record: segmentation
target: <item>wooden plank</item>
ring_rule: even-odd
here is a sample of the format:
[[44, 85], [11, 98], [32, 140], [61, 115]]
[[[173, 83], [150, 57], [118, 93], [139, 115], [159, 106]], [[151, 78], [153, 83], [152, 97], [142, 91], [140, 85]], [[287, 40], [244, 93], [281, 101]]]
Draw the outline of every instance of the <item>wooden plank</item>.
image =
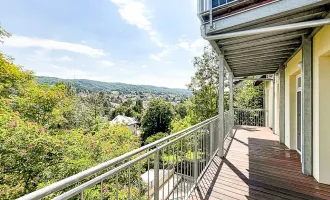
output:
[[301, 168], [300, 155], [295, 151], [289, 150], [283, 145], [278, 143], [278, 136], [274, 135], [269, 129], [260, 127], [244, 127], [237, 131], [234, 137], [231, 141], [226, 141], [226, 146], [228, 151], [225, 160], [217, 156], [210, 165], [207, 171], [201, 180], [191, 199], [280, 199], [291, 199], [295, 200], [302, 199], [330, 199], [330, 186], [318, 183], [313, 177], [306, 176], [301, 173]]

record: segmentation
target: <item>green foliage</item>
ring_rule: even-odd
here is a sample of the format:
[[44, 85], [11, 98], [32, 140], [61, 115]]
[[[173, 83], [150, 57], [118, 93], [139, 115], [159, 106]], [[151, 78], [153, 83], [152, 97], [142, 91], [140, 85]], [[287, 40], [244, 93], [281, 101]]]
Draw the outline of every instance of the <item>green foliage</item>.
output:
[[172, 121], [171, 124], [171, 132], [174, 133], [175, 133], [189, 127], [193, 125], [192, 122], [192, 120], [190, 116], [186, 116], [185, 118], [181, 119], [177, 119]]
[[187, 109], [188, 111], [188, 109], [187, 105], [184, 103], [180, 103], [178, 104], [174, 107], [176, 115], [177, 115], [182, 119], [186, 117], [188, 113]]
[[139, 117], [139, 114], [135, 112], [133, 108], [132, 107], [120, 106], [116, 108], [111, 112], [110, 116], [110, 120], [114, 119], [116, 116], [120, 115], [124, 115], [128, 117], [132, 117], [137, 118]]
[[143, 101], [140, 99], [138, 99], [135, 104], [133, 108], [133, 110], [137, 113], [141, 114], [143, 110]]
[[9, 96], [17, 94], [20, 94], [24, 88], [28, 87], [33, 83], [34, 77], [32, 72], [30, 71], [26, 71], [22, 70], [22, 68], [17, 66], [13, 64], [11, 60], [7, 58], [2, 54], [0, 52], [0, 95], [3, 97], [9, 98]]
[[71, 111], [72, 106], [70, 98], [67, 94], [67, 89], [65, 85], [61, 84], [56, 85], [51, 87], [46, 85], [40, 86], [34, 83], [31, 87], [25, 88], [21, 95], [13, 95], [12, 98], [13, 100], [12, 105], [15, 111], [17, 111], [25, 118], [29, 120], [48, 127], [60, 127], [64, 126], [68, 122], [64, 115]]
[[243, 82], [243, 86], [241, 87], [236, 88], [234, 92], [234, 107], [238, 108], [242, 108], [255, 109], [263, 108], [263, 98], [264, 86], [264, 82], [257, 86], [254, 86], [254, 82], [252, 80], [248, 80]]
[[[72, 86], [67, 83], [58, 83], [50, 85], [40, 85], [36, 83], [33, 73], [13, 64], [11, 60], [0, 54], [0, 199], [14, 199], [86, 169], [140, 147], [140, 139], [134, 136], [128, 127], [120, 126], [113, 126], [101, 119], [108, 107], [104, 93], [86, 94], [77, 96]], [[131, 168], [132, 183], [137, 183], [140, 173], [144, 171], [144, 163], [140, 163]], [[123, 172], [119, 175], [121, 188], [119, 192], [123, 198], [127, 193], [126, 181], [128, 173]], [[114, 195], [113, 179], [104, 182], [104, 195]], [[100, 191], [96, 188], [91, 188], [86, 195], [92, 198]], [[132, 196], [137, 196], [141, 194], [136, 188], [132, 188]]]
[[202, 56], [194, 58], [193, 63], [196, 70], [194, 75], [191, 80], [191, 84], [188, 84], [188, 89], [192, 91], [193, 95], [191, 99], [190, 99], [192, 103], [190, 108], [191, 110], [191, 118], [194, 123], [200, 122], [205, 120], [216, 115], [218, 111], [218, 97], [219, 92], [218, 88], [219, 82], [218, 65], [219, 59], [216, 53], [210, 47], [206, 47]]
[[86, 91], [90, 92], [107, 91], [105, 92], [117, 91], [123, 94], [134, 93], [138, 94], [142, 93], [163, 94], [173, 94], [181, 96], [187, 96], [191, 95], [191, 92], [185, 89], [168, 88], [146, 85], [133, 85], [121, 83], [112, 83], [95, 81], [82, 79], [62, 79], [50, 77], [37, 77], [37, 81], [42, 84], [47, 84], [52, 85], [59, 82], [70, 82], [74, 88], [76, 88], [77, 92], [86, 92]]
[[145, 144], [149, 144], [158, 140], [167, 136], [168, 136], [168, 133], [160, 133], [162, 132], [158, 133], [149, 137], [146, 139]]
[[16, 198], [32, 191], [59, 180], [79, 172], [92, 166], [123, 154], [140, 146], [139, 139], [133, 136], [130, 130], [126, 127], [109, 126], [109, 124], [103, 124], [102, 128], [93, 135], [89, 134], [85, 134], [79, 130], [62, 131], [54, 135], [49, 131], [36, 123], [25, 122], [14, 112], [6, 112], [2, 108], [0, 118], [1, 122], [0, 127], [0, 172], [0, 197], [4, 199], [9, 199]]
[[153, 100], [149, 102], [149, 104], [148, 108], [144, 114], [142, 118], [142, 128], [143, 132], [142, 137], [142, 141], [145, 141], [147, 138], [160, 132], [166, 133], [169, 131], [170, 125], [173, 115], [173, 109], [170, 103], [166, 102], [162, 99], [153, 99]]
[[1, 25], [0, 26], [0, 43], [3, 43], [4, 38], [12, 36], [11, 35], [11, 34], [7, 32], [7, 31], [3, 29]]

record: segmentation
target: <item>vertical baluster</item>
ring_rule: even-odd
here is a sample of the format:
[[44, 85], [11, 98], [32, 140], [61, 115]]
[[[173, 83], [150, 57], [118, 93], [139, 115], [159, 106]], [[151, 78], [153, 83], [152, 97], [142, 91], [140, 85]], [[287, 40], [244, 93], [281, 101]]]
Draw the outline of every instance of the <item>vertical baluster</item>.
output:
[[[187, 158], [186, 160], [187, 152], [186, 153], [187, 148], [186, 146], [187, 142], [186, 139], [182, 139], [184, 140], [183, 147], [183, 159], [185, 160], [182, 160], [183, 164], [182, 162], [183, 166], [183, 181], [184, 179], [183, 188], [183, 197], [185, 200], [186, 196], [186, 186], [187, 178], [186, 174], [187, 170], [186, 171], [187, 165]], [[182, 147], [182, 142], [181, 145]]]
[[118, 176], [119, 171], [116, 175], [116, 200], [118, 200], [118, 195], [119, 185], [118, 181], [119, 183], [119, 176], [118, 178], [119, 174]]
[[168, 175], [167, 179], [168, 187], [167, 193], [167, 197], [169, 197], [170, 193], [170, 150], [168, 146], [167, 149], [168, 155], [167, 160], [167, 174], [168, 172], [167, 177]]
[[128, 199], [130, 200], [131, 198], [131, 188], [130, 175], [130, 166], [128, 169]]
[[178, 200], [179, 194], [179, 179], [178, 181], [179, 175], [179, 168], [178, 164], [179, 166], [178, 162], [178, 158], [179, 160], [178, 155], [178, 146], [176, 146], [180, 143], [177, 143], [177, 145], [175, 145], [176, 149], [176, 170], [177, 172], [176, 177], [176, 181], [177, 195], [176, 196]]
[[154, 170], [154, 200], [159, 200], [159, 151], [158, 149], [155, 153]]
[[100, 184], [100, 194], [101, 200], [103, 200], [103, 179]]
[[[183, 164], [183, 155], [182, 157], [183, 152], [182, 145], [182, 140], [184, 139], [181, 139], [180, 142], [180, 153], [181, 157], [180, 161], [181, 159], [180, 165], [181, 165], [180, 169], [181, 179], [181, 191], [182, 189], [182, 183], [184, 183], [183, 170], [182, 172], [183, 168], [182, 170]], [[182, 191], [181, 193], [181, 199], [182, 197]]]
[[172, 158], [173, 156], [172, 163], [173, 176], [172, 180], [173, 178], [172, 184], [173, 182], [172, 186], [172, 190], [171, 193], [172, 191], [172, 196], [174, 200], [174, 191], [175, 179], [174, 181], [175, 173], [175, 165], [174, 152], [174, 148], [175, 144], [173, 144], [172, 149]]
[[[139, 192], [139, 197], [142, 198], [143, 196], [142, 190], [143, 190], [142, 186], [142, 182], [141, 178], [142, 180], [141, 176], [143, 173], [142, 168], [141, 166], [139, 169], [140, 174], [139, 172], [139, 176], [138, 182]], [[142, 162], [141, 161], [141, 165], [142, 167]]]
[[197, 156], [198, 152], [198, 140], [197, 131], [195, 131], [194, 134], [194, 181], [195, 185], [197, 183], [198, 171], [198, 156], [197, 158], [198, 154]]
[[150, 160], [148, 156], [147, 165], [148, 165], [147, 168], [147, 172], [148, 172], [147, 176], [148, 182], [147, 180], [148, 184], [148, 192], [147, 190], [148, 194], [148, 199], [150, 199], [150, 180], [149, 176], [151, 175], [149, 175], [150, 171]]
[[162, 179], [163, 183], [162, 184], [162, 199], [164, 200], [165, 196], [165, 190], [164, 185], [165, 187], [164, 183], [165, 185], [165, 174], [164, 165], [165, 167], [164, 159], [165, 161], [164, 156], [164, 147], [162, 150], [162, 166], [163, 164], [162, 169], [163, 169], [162, 172], [162, 177], [163, 175]]
[[84, 191], [81, 191], [80, 196], [82, 197], [79, 199], [84, 200]]

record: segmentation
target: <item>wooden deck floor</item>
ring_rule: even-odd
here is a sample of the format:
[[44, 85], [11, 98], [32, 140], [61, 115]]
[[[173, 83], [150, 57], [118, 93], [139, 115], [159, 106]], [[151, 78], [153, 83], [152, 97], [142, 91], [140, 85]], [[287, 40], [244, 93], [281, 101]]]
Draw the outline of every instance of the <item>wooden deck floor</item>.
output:
[[217, 156], [206, 172], [199, 185], [192, 194], [191, 199], [215, 200], [220, 199], [255, 199], [260, 200], [265, 199], [330, 199], [330, 186], [318, 183], [314, 178], [302, 174], [300, 156], [296, 151], [289, 150], [278, 142], [279, 138], [271, 132], [268, 128], [242, 127], [236, 131], [234, 138], [228, 138], [225, 143], [227, 150], [225, 160]]

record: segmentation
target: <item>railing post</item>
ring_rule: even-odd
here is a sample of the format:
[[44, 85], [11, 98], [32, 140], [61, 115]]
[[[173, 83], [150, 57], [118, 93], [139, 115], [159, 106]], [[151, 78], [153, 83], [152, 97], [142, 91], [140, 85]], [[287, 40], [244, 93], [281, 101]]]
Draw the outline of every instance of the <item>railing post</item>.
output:
[[193, 172], [194, 177], [194, 181], [195, 185], [197, 183], [198, 173], [198, 140], [197, 131], [195, 131], [194, 136], [194, 172], [193, 170], [194, 174]]
[[285, 143], [285, 70], [284, 66], [281, 66], [279, 70], [280, 78], [280, 94], [277, 95], [280, 95], [279, 106], [279, 129], [280, 139], [280, 143], [283, 144]]
[[219, 131], [218, 129], [219, 137], [218, 135], [219, 141], [218, 140], [219, 149], [219, 156], [222, 157], [224, 156], [224, 148], [223, 150], [224, 137], [225, 133], [224, 132], [224, 58], [220, 56], [219, 61], [219, 100], [218, 104], [219, 124]]
[[209, 6], [209, 15], [210, 29], [211, 31], [214, 27], [213, 26], [213, 9], [212, 0], [208, 0]]
[[159, 151], [158, 149], [155, 153], [154, 164], [154, 200], [159, 200]]
[[209, 157], [211, 158], [213, 155], [214, 148], [213, 144], [214, 140], [213, 133], [214, 135], [214, 126], [215, 122], [211, 122], [209, 125], [209, 135], [210, 135], [209, 139], [209, 143], [207, 144], [209, 149], [210, 154]]
[[275, 128], [275, 87], [276, 89], [275, 84], [275, 73], [273, 76], [272, 86], [273, 84], [273, 92], [272, 90], [273, 94], [273, 100], [272, 115], [272, 127], [274, 135], [276, 133]]
[[229, 122], [230, 136], [233, 137], [233, 128], [232, 130], [234, 122], [233, 100], [233, 72], [229, 72], [229, 88], [230, 92], [229, 101], [229, 113], [228, 118]]

